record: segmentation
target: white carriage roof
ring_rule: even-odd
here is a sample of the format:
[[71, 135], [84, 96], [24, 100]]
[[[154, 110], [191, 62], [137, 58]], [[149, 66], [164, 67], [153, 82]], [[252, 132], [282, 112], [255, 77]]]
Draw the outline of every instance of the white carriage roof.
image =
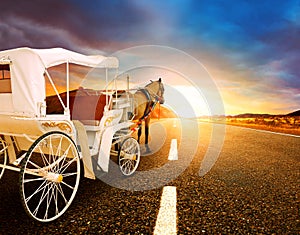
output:
[[12, 53], [16, 55], [20, 54], [20, 56], [24, 56], [24, 54], [33, 54], [38, 55], [45, 67], [46, 68], [65, 63], [67, 62], [85, 66], [94, 67], [117, 68], [119, 64], [118, 59], [114, 57], [107, 57], [100, 55], [85, 55], [75, 52], [61, 48], [38, 49], [34, 49], [26, 47], [19, 48], [8, 50], [0, 52], [0, 59], [4, 56], [8, 56]]
[[118, 68], [119, 63], [117, 58], [113, 57], [107, 57], [100, 55], [92, 55], [88, 56], [61, 48], [39, 49], [34, 49], [26, 47], [19, 48], [2, 51], [0, 53], [0, 64], [10, 64], [11, 83], [12, 93], [8, 94], [0, 94], [0, 112], [21, 114], [20, 115], [36, 116], [39, 112], [39, 108], [38, 104], [44, 102], [46, 96], [45, 91], [45, 82], [44, 75], [45, 69], [56, 65], [63, 64], [67, 62], [90, 67], [103, 68]]

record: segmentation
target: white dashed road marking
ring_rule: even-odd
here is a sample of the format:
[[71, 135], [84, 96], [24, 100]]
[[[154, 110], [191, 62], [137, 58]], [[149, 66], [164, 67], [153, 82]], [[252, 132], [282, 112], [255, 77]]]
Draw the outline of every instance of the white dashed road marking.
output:
[[177, 233], [177, 217], [176, 206], [177, 202], [176, 187], [174, 186], [164, 186], [163, 190], [160, 207], [154, 231], [154, 235], [176, 235]]
[[172, 139], [171, 142], [170, 150], [169, 153], [168, 160], [178, 160], [178, 156], [177, 143], [177, 139]]

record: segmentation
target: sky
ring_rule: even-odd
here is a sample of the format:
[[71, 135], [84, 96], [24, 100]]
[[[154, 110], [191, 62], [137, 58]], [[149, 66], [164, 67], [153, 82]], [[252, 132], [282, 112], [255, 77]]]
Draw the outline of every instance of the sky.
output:
[[59, 0], [28, 1], [20, 0], [2, 0], [1, 4], [0, 25], [0, 50], [4, 50], [24, 46], [36, 48], [62, 47], [68, 49], [87, 54], [95, 54], [99, 53], [108, 55], [127, 48], [145, 45], [160, 45], [175, 48], [188, 54], [200, 62], [207, 69], [218, 89], [223, 100], [226, 114], [258, 113], [284, 114], [300, 109], [300, 0], [275, 1], [277, 0], [230, 1], [174, 0], [121, 0], [99, 1]]

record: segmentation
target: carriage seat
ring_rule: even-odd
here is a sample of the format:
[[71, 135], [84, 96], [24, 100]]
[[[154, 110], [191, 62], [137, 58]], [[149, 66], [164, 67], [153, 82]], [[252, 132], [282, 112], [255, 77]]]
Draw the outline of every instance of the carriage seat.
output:
[[[100, 91], [91, 90], [89, 89], [79, 88], [79, 89], [71, 91], [69, 93], [70, 110], [71, 120], [77, 120], [81, 121], [84, 125], [88, 125], [95, 126], [99, 125], [100, 121], [103, 116], [104, 108], [106, 104], [106, 100], [110, 101], [110, 97], [105, 95]], [[47, 109], [47, 114], [63, 114], [64, 112], [63, 108], [59, 101], [58, 97], [56, 95], [52, 96], [48, 96], [46, 99]], [[66, 105], [66, 92], [60, 94], [63, 101]]]

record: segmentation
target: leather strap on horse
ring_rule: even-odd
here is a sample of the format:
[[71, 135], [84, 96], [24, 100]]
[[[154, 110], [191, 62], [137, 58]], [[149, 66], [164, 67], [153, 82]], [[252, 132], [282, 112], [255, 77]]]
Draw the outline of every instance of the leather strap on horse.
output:
[[140, 89], [140, 90], [146, 97], [148, 101], [147, 104], [146, 108], [142, 117], [140, 120], [143, 120], [149, 116], [153, 108], [153, 105], [154, 107], [156, 102], [153, 102], [151, 98], [151, 96], [148, 90], [143, 88], [144, 89]]
[[[143, 88], [139, 90], [146, 96], [146, 97], [148, 101], [147, 104], [146, 108], [143, 115], [139, 120], [137, 123], [137, 126], [140, 126], [141, 125], [143, 120], [144, 120], [150, 115], [152, 111], [155, 107], [158, 101], [158, 100], [153, 101], [151, 98], [151, 96], [148, 90]], [[133, 129], [135, 129], [134, 127]]]

